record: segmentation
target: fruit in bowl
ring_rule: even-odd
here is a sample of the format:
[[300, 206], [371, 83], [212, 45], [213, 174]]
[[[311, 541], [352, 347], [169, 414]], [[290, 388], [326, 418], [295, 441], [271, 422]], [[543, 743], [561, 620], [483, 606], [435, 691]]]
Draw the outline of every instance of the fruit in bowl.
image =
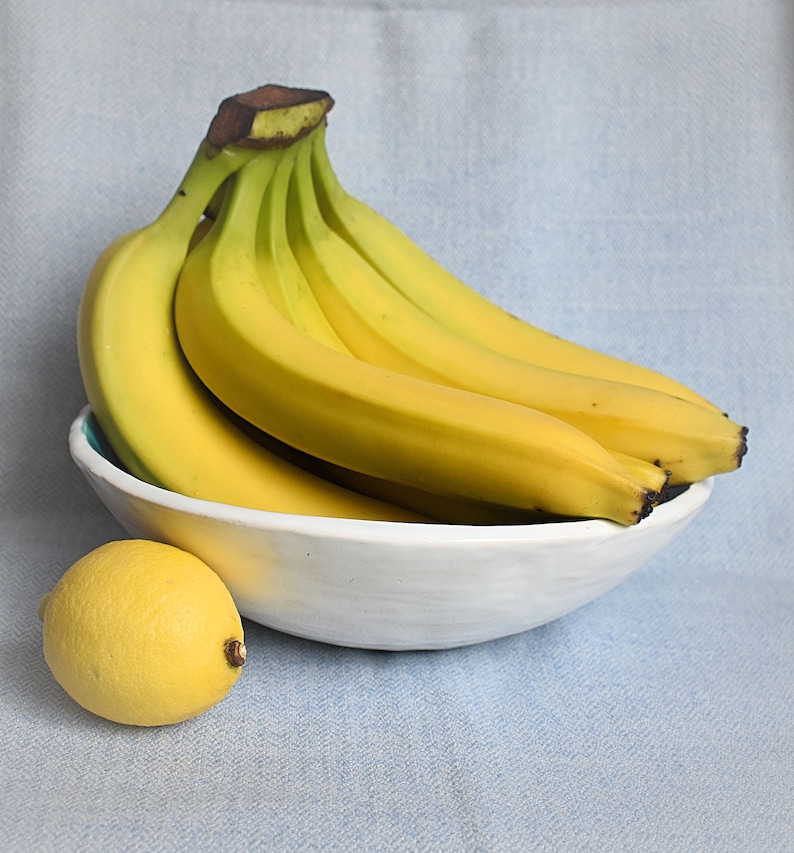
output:
[[[401, 586], [455, 608], [440, 592], [449, 584], [482, 593], [483, 580], [498, 588], [494, 568], [498, 563], [524, 579], [526, 566], [555, 575], [538, 553], [593, 531], [609, 541], [640, 543], [702, 504], [716, 475], [737, 469], [745, 452], [747, 430], [698, 393], [654, 371], [566, 341], [507, 313], [450, 274], [388, 221], [344, 190], [331, 166], [325, 141], [332, 100], [328, 93], [270, 85], [223, 100], [177, 191], [156, 221], [115, 241], [99, 258], [84, 289], [78, 324], [80, 366], [91, 411], [72, 432], [83, 451], [112, 478], [92, 481], [117, 512], [132, 492], [146, 522], [202, 517], [205, 531], [221, 523], [225, 538], [252, 529], [269, 541], [270, 557], [254, 546], [273, 583], [317, 615], [295, 585], [298, 578], [314, 580], [340, 559], [326, 548], [348, 548], [347, 590], [333, 571], [332, 588], [306, 587], [344, 605], [344, 630], [324, 632], [328, 641], [391, 647], [476, 641], [479, 629], [422, 639], [422, 632], [380, 637], [348, 626], [351, 591], [363, 620], [364, 584], [385, 580], [367, 612], [389, 623], [387, 602], [401, 601]], [[252, 617], [308, 637], [312, 631], [253, 603], [262, 594], [261, 569], [203, 552], [212, 538], [191, 524], [190, 538], [180, 544], [237, 576], [226, 579]], [[410, 598], [400, 618], [421, 612], [428, 627], [441, 617]], [[511, 624], [529, 627], [566, 608], [556, 605]], [[287, 553], [283, 535], [272, 541], [273, 528], [300, 538], [300, 553]], [[115, 467], [87, 438], [101, 435], [122, 467]], [[245, 572], [256, 578], [257, 596], [246, 598]], [[458, 570], [469, 559], [481, 572], [466, 579]], [[509, 542], [524, 555], [501, 553]], [[690, 487], [670, 501], [669, 490]], [[585, 564], [572, 575], [590, 577]], [[586, 587], [601, 590], [605, 577]]]

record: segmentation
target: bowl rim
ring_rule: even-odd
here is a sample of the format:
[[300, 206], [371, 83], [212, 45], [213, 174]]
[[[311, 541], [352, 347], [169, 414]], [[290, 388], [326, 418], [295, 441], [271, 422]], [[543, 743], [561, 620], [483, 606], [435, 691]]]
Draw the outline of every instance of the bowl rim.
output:
[[606, 519], [587, 519], [523, 525], [474, 525], [359, 519], [331, 518], [246, 508], [183, 495], [141, 480], [119, 467], [92, 446], [87, 434], [88, 423], [94, 412], [87, 403], [70, 424], [68, 443], [72, 459], [84, 473], [135, 499], [188, 515], [262, 530], [288, 532], [333, 539], [354, 539], [361, 542], [401, 542], [424, 543], [510, 541], [519, 542], [561, 540], [600, 540], [617, 536], [639, 536], [653, 528], [672, 524], [698, 511], [713, 492], [714, 477], [691, 484], [678, 495], [658, 507], [637, 525], [627, 526]]

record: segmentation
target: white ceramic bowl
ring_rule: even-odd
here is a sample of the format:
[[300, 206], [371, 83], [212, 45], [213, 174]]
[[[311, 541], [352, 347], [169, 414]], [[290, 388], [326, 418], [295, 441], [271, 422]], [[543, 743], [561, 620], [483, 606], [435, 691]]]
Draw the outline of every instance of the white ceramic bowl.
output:
[[111, 462], [97, 425], [86, 406], [72, 424], [69, 437], [71, 455], [105, 505], [131, 536], [161, 540], [192, 552], [212, 567], [227, 584], [243, 617], [290, 634], [337, 645], [389, 650], [437, 649], [468, 645], [521, 632], [561, 617], [613, 588], [661, 551], [687, 526], [712, 492], [713, 480], [696, 483], [660, 507], [638, 525], [630, 528], [602, 520], [491, 527], [330, 519], [252, 510], [186, 497], [142, 482]]

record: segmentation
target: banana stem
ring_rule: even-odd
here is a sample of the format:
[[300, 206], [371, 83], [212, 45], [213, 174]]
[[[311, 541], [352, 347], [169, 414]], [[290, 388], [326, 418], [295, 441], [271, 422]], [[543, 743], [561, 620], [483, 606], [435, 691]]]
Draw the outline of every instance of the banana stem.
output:
[[284, 155], [281, 151], [269, 150], [260, 152], [235, 175], [234, 183], [226, 196], [217, 220], [217, 227], [213, 228], [217, 243], [223, 242], [235, 245], [237, 251], [244, 250], [252, 260], [256, 258], [258, 243], [259, 221], [266, 192], [281, 159]]
[[334, 102], [327, 92], [272, 85], [266, 85], [245, 93], [237, 94], [223, 100], [179, 188], [157, 220], [171, 227], [174, 220], [186, 223], [192, 219], [191, 232], [202, 214], [213, 204], [217, 204], [219, 191], [225, 180], [253, 157], [257, 151], [286, 148], [313, 131], [324, 119]]
[[257, 231], [257, 244], [262, 253], [274, 260], [282, 256], [288, 248], [288, 241], [286, 224], [287, 191], [291, 171], [295, 160], [295, 148], [293, 147], [284, 151], [274, 169], [273, 175], [263, 195]]
[[220, 150], [231, 144], [257, 149], [284, 149], [309, 133], [322, 122], [335, 103], [327, 92], [316, 90], [300, 89], [268, 84], [248, 92], [234, 95], [222, 101], [207, 133], [208, 142]]
[[167, 229], [174, 244], [183, 243], [187, 247], [197, 223], [220, 187], [229, 177], [251, 159], [256, 152], [233, 146], [217, 151], [205, 139], [200, 145], [177, 190], [153, 224]]

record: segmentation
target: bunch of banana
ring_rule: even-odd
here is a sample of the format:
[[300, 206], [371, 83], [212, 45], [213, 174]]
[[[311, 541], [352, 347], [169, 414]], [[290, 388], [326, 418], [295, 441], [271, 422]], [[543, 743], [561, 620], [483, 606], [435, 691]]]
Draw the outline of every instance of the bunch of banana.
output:
[[[438, 315], [429, 313], [403, 293], [436, 289], [434, 278], [425, 276], [397, 287], [324, 222], [317, 202], [311, 168], [312, 148], [323, 148], [320, 134], [301, 143], [291, 183], [291, 203], [287, 212], [293, 249], [321, 306], [351, 351], [362, 359], [421, 378], [503, 399], [546, 412], [582, 430], [604, 446], [656, 463], [671, 472], [671, 483], [691, 482], [733, 468], [742, 430], [713, 407], [686, 392], [674, 393], [610, 378], [603, 378], [547, 366], [551, 362], [538, 345], [538, 361], [527, 348], [521, 360], [461, 335]], [[475, 328], [474, 309], [465, 310], [451, 300], [447, 315], [460, 317], [468, 312], [470, 326]], [[407, 277], [395, 270], [393, 281], [404, 282]], [[670, 387], [670, 380], [657, 383]], [[620, 366], [612, 370], [620, 375]]]
[[111, 246], [92, 272], [80, 311], [80, 360], [89, 400], [112, 446], [134, 474], [170, 489], [233, 504], [308, 514], [487, 524], [592, 516], [632, 525], [646, 516], [670, 484], [683, 484], [737, 468], [744, 453], [746, 430], [691, 390], [657, 373], [567, 342], [507, 314], [445, 271], [394, 226], [343, 190], [331, 168], [325, 144], [326, 116], [334, 101], [325, 93], [268, 86], [224, 101], [177, 194], [153, 224]]
[[[102, 254], [91, 271], [83, 293], [78, 317], [78, 355], [85, 389], [94, 414], [114, 451], [130, 473], [152, 484], [194, 497], [252, 508], [301, 514], [408, 521], [422, 520], [416, 513], [350, 491], [309, 473], [262, 446], [228, 418], [191, 369], [178, 344], [173, 318], [173, 300], [180, 271], [201, 215], [225, 180], [258, 154], [257, 142], [296, 135], [317, 121], [317, 112], [308, 111], [303, 125], [294, 126], [296, 108], [274, 109], [266, 91], [259, 100], [249, 99], [253, 127], [248, 134], [222, 127], [230, 113], [221, 107], [212, 133], [203, 141], [172, 200], [152, 224], [117, 239]], [[322, 115], [326, 106], [311, 99], [309, 104]], [[234, 143], [217, 142], [226, 133], [233, 133]]]

